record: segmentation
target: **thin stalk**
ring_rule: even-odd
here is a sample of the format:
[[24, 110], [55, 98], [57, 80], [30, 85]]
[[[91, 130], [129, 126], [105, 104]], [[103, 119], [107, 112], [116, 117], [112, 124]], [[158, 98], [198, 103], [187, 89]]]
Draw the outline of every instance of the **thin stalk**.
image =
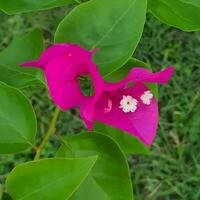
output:
[[60, 110], [58, 107], [56, 107], [54, 112], [53, 115], [49, 128], [42, 141], [40, 145], [39, 146], [38, 148], [37, 146], [36, 154], [34, 158], [34, 160], [38, 160], [40, 157], [41, 153], [49, 139], [51, 135], [53, 135], [55, 132], [56, 123], [59, 116]]

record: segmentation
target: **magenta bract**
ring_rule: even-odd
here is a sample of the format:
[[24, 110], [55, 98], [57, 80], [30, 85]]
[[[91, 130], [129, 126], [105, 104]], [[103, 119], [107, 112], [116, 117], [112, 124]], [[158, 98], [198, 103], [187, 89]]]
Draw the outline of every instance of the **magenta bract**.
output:
[[[89, 129], [93, 128], [94, 119], [96, 120], [130, 133], [134, 135], [144, 142], [147, 146], [151, 144], [155, 136], [158, 123], [158, 106], [156, 100], [151, 92], [147, 87], [145, 83], [154, 83], [163, 84], [167, 83], [173, 73], [174, 69], [173, 67], [169, 67], [163, 71], [155, 73], [143, 68], [133, 68], [125, 78], [118, 82], [112, 83], [104, 81], [99, 72], [97, 67], [92, 60], [92, 55], [98, 50], [88, 51], [77, 45], [71, 44], [56, 44], [47, 49], [41, 56], [39, 60], [23, 63], [22, 66], [34, 66], [44, 70], [51, 97], [54, 102], [63, 110], [66, 110], [76, 106], [80, 107], [80, 114]], [[94, 96], [84, 96], [79, 86], [78, 76], [90, 75], [94, 86]], [[128, 85], [132, 82], [134, 85], [130, 86]]]
[[[99, 121], [114, 127], [128, 132], [134, 135], [143, 141], [147, 145], [151, 145], [152, 142], [155, 136], [158, 123], [158, 107], [157, 103], [155, 99], [151, 93], [146, 93], [146, 102], [145, 99], [145, 92], [151, 91], [145, 86], [145, 83], [158, 83], [163, 84], [167, 83], [173, 73], [174, 69], [173, 67], [169, 67], [161, 72], [153, 73], [146, 69], [140, 68], [133, 68], [125, 79], [116, 83], [109, 83], [104, 81], [103, 88], [95, 89], [102, 92], [100, 97], [93, 106], [89, 98], [87, 107], [85, 103], [83, 109], [81, 109], [81, 115], [90, 129], [92, 129], [92, 125], [94, 120]], [[122, 108], [120, 108], [120, 103], [123, 99], [124, 95], [125, 97], [129, 96], [136, 100], [137, 105], [131, 107], [137, 107], [133, 112], [124, 112]], [[128, 83], [135, 83], [135, 85], [128, 87]], [[129, 105], [127, 106], [131, 106], [132, 101], [128, 101]], [[152, 97], [149, 100], [148, 97]]]
[[86, 50], [77, 45], [71, 44], [57, 44], [50, 47], [45, 51], [42, 54], [38, 61], [34, 61], [28, 62], [21, 64], [21, 66], [26, 67], [32, 66], [37, 67], [44, 70], [46, 79], [49, 89], [51, 98], [62, 110], [66, 110], [76, 106], [80, 106], [84, 101], [86, 99], [82, 93], [77, 79], [79, 75], [90, 75], [93, 81], [94, 81], [94, 85], [98, 85], [101, 80], [100, 75], [97, 79], [96, 75], [97, 67], [93, 64], [92, 59], [92, 54], [95, 53], [95, 50], [91, 51]]

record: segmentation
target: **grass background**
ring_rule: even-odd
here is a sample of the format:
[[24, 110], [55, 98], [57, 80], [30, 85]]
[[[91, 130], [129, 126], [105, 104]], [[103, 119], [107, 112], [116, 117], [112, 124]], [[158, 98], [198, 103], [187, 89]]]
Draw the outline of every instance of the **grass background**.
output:
[[[142, 39], [134, 55], [135, 57], [151, 64], [154, 70], [158, 70], [169, 65], [175, 65], [176, 71], [169, 85], [159, 87], [159, 94], [160, 118], [158, 135], [152, 147], [152, 152], [148, 155], [129, 156], [129, 161], [133, 179], [135, 198], [137, 200], [200, 200], [200, 33], [186, 33], [162, 24], [158, 21], [148, 14], [144, 32]], [[47, 45], [53, 42], [53, 35], [59, 22], [66, 14], [66, 8], [58, 9], [30, 14], [7, 16], [1, 13], [0, 16], [0, 50], [7, 46], [14, 36], [23, 34], [33, 28], [38, 27], [44, 30]], [[35, 88], [31, 90], [23, 90], [32, 101], [38, 118], [38, 138], [44, 135], [49, 123], [54, 105], [49, 99], [47, 92], [41, 89]], [[57, 130], [62, 135], [77, 133], [84, 128], [83, 124], [79, 118], [79, 113], [75, 110], [71, 110], [61, 114], [57, 126]], [[16, 164], [30, 160], [34, 157], [34, 152], [28, 151], [27, 152], [15, 155], [4, 156], [0, 156], [0, 180], [3, 184], [8, 173]], [[59, 143], [53, 135], [42, 155], [46, 157], [54, 154]], [[10, 199], [5, 194], [3, 200]]]

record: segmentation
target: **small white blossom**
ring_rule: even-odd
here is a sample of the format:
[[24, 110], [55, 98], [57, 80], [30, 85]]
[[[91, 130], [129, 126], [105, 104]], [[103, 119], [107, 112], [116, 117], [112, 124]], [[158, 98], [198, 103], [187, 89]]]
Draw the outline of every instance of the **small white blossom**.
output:
[[140, 98], [144, 104], [149, 105], [150, 105], [151, 101], [153, 97], [153, 93], [152, 95], [151, 91], [147, 90], [149, 91], [145, 91], [143, 95], [142, 94]]
[[126, 97], [124, 94], [122, 101], [121, 99], [120, 104], [119, 109], [120, 107], [123, 111], [124, 112], [126, 113], [131, 112], [135, 112], [136, 108], [137, 110], [137, 105], [138, 101], [134, 98], [133, 97], [128, 95]]

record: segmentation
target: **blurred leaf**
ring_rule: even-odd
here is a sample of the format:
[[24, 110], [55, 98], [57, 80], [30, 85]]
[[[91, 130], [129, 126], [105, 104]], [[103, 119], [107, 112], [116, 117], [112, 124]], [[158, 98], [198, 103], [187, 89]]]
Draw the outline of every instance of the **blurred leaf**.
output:
[[27, 12], [43, 10], [59, 7], [72, 3], [79, 2], [75, 0], [37, 0], [0, 0], [0, 10], [1, 10], [7, 14], [12, 15], [10, 14], [15, 14]]
[[37, 29], [35, 29], [29, 33], [24, 36], [20, 37], [16, 37], [10, 45], [0, 53], [0, 81], [6, 82], [8, 84], [19, 88], [26, 87], [32, 85], [38, 84], [40, 85], [44, 85], [44, 78], [41, 70], [34, 68], [23, 68], [19, 66], [21, 63], [32, 60], [37, 59], [43, 50], [44, 48], [43, 40], [43, 36], [41, 31]]
[[14, 200], [6, 193], [4, 193], [1, 200]]
[[58, 151], [57, 155], [61, 157], [74, 157], [85, 156], [98, 155], [98, 159], [86, 180], [82, 183], [80, 187], [74, 194], [71, 199], [72, 200], [86, 199], [89, 200], [114, 200], [120, 199], [133, 200], [132, 188], [130, 176], [127, 162], [125, 157], [116, 143], [110, 138], [104, 135], [93, 132], [91, 133], [86, 132], [63, 139], [63, 144]]
[[0, 154], [14, 153], [22, 151], [32, 146], [35, 140], [36, 130], [36, 117], [33, 109], [30, 103], [26, 97], [18, 90], [7, 85], [1, 82], [0, 83], [0, 99], [1, 103], [0, 108]]
[[157, 18], [162, 22], [180, 29], [186, 31], [195, 31], [200, 30], [200, 1], [198, 0], [149, 0], [148, 2], [148, 6], [153, 15]]
[[1, 183], [0, 185], [0, 200], [2, 200], [3, 192], [3, 187]]
[[93, 0], [88, 2], [84, 3], [77, 7], [67, 16], [64, 19], [60, 24], [56, 32], [55, 37], [55, 42], [61, 43], [62, 42], [68, 42], [75, 43], [79, 44], [87, 49], [99, 48], [101, 50], [96, 54], [94, 56], [94, 61], [100, 66], [100, 70], [103, 75], [105, 75], [115, 70], [123, 65], [133, 53], [141, 37], [143, 30], [145, 20], [146, 12], [146, 0], [120, 0], [116, 1], [110, 0]]
[[149, 153], [149, 148], [146, 146], [138, 139], [132, 135], [128, 133], [118, 129], [112, 127], [99, 122], [95, 122], [95, 126], [94, 130], [106, 135], [112, 138], [115, 142], [119, 144], [120, 148], [122, 149], [124, 153], [129, 154], [145, 154]]
[[61, 158], [47, 159], [38, 161], [34, 161], [23, 164], [16, 167], [14, 169], [9, 175], [7, 179], [6, 184], [8, 192], [14, 200], [57, 200], [55, 199], [64, 200], [68, 200], [71, 196], [77, 189], [83, 181], [88, 175], [94, 164], [97, 158], [97, 155], [92, 157], [84, 158]]
[[198, 103], [195, 107], [193, 111], [187, 119], [186, 125], [187, 124], [186, 128], [188, 131], [190, 139], [192, 142], [196, 142], [199, 138], [200, 134], [200, 123], [199, 119], [200, 113], [200, 103]]

